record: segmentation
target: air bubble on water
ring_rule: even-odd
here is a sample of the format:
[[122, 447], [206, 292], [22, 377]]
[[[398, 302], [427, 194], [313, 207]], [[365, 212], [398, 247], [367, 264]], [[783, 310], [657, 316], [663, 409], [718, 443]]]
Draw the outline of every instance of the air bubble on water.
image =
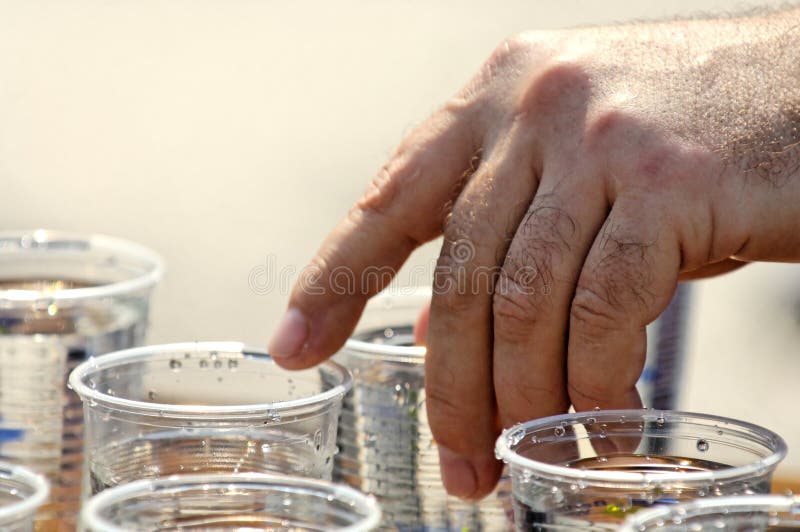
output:
[[601, 463], [604, 463], [608, 461], [608, 458], [604, 456], [600, 456], [596, 459]]
[[18, 494], [19, 492], [20, 491], [16, 488], [12, 488], [9, 490], [9, 494], [13, 496]]
[[586, 420], [586, 424], [591, 425], [596, 424], [596, 418], [592, 417], [591, 417]]
[[218, 356], [218, 352], [216, 351], [212, 351], [209, 356], [212, 361], [215, 360], [217, 360]]
[[232, 370], [235, 370], [238, 366], [238, 361], [234, 359], [229, 359], [228, 362], [228, 368]]
[[592, 409], [595, 411], [600, 411], [600, 407], [598, 406], [596, 406]]
[[554, 428], [554, 434], [557, 438], [558, 437], [564, 436], [565, 432], [566, 432], [564, 428], [565, 427], [559, 426]]
[[540, 443], [539, 442], [539, 440], [537, 436], [536, 435], [532, 435], [530, 439], [531, 443], [536, 444]]
[[199, 362], [199, 367], [202, 368], [207, 368], [208, 366], [208, 361], [204, 359], [201, 359]]
[[148, 397], [150, 401], [155, 401], [156, 397], [157, 397], [157, 393], [156, 391], [151, 389], [148, 393]]
[[698, 451], [703, 452], [704, 452], [708, 451], [709, 447], [709, 443], [705, 440], [703, 439], [699, 439], [698, 441], [697, 439], [696, 447]]
[[179, 360], [175, 359], [171, 359], [169, 363], [170, 368], [176, 371], [180, 369], [182, 367], [182, 363]]

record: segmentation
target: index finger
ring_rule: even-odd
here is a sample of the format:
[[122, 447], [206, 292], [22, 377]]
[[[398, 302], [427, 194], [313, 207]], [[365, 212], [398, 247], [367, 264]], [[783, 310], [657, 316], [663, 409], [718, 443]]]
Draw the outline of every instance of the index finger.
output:
[[440, 235], [447, 203], [456, 196], [476, 152], [470, 120], [464, 108], [452, 104], [439, 111], [409, 134], [372, 182], [367, 191], [326, 239], [293, 288], [287, 309], [269, 345], [269, 351], [282, 366], [295, 369], [311, 366], [327, 358], [341, 347], [354, 328], [367, 300], [386, 286], [415, 247]]

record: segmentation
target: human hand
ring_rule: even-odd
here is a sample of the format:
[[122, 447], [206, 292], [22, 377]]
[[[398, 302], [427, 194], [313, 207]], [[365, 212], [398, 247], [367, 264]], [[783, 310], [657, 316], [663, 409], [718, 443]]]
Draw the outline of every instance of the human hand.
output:
[[[747, 261], [800, 259], [800, 38], [797, 33], [800, 12], [795, 10], [757, 17], [527, 33], [505, 41], [461, 92], [405, 139], [367, 191], [325, 241], [292, 294], [287, 312], [269, 349], [285, 368], [306, 368], [338, 351], [355, 325], [367, 299], [387, 285], [389, 276], [365, 273], [396, 271], [417, 246], [443, 234], [444, 242], [436, 270], [427, 339], [426, 384], [428, 416], [439, 447], [445, 485], [452, 494], [477, 498], [491, 491], [502, 467], [493, 457], [494, 440], [502, 426], [575, 408], [635, 408], [641, 404], [635, 388], [645, 358], [645, 327], [667, 306], [678, 280], [727, 271]], [[342, 290], [342, 275], [348, 278], [355, 290]]]

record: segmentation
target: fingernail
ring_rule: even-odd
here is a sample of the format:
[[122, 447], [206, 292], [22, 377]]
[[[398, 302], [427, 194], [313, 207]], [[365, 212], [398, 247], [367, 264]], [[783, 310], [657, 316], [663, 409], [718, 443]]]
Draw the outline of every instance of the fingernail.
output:
[[299, 309], [294, 308], [290, 308], [284, 315], [279, 324], [276, 331], [271, 340], [268, 348], [270, 355], [276, 358], [286, 358], [298, 355], [307, 339], [308, 333], [308, 321]]
[[451, 495], [462, 498], [469, 498], [477, 491], [477, 479], [475, 471], [470, 462], [445, 447], [438, 446], [440, 465], [443, 483], [447, 492]]

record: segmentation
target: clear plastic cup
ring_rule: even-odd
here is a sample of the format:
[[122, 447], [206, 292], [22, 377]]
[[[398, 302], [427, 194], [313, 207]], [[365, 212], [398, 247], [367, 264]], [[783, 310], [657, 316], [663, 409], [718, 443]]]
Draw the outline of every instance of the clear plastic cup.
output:
[[327, 362], [309, 370], [293, 372], [280, 369], [266, 352], [235, 342], [202, 342], [152, 346], [116, 352], [92, 359], [78, 366], [70, 376], [70, 384], [85, 403], [87, 479], [83, 489], [88, 494], [138, 479], [192, 473], [278, 472], [330, 479], [336, 447], [337, 422], [343, 397], [352, 384], [350, 373], [339, 364]]
[[424, 374], [425, 346], [414, 346], [413, 327], [420, 310], [431, 299], [431, 288], [395, 288], [372, 299], [368, 304], [353, 336], [334, 358], [352, 371], [354, 378], [353, 391], [346, 396], [341, 417], [338, 443], [340, 451], [335, 460], [334, 478], [378, 497], [383, 510], [383, 526], [405, 530], [503, 530], [508, 528], [511, 508], [508, 481], [501, 482], [501, 487], [480, 503], [465, 502], [448, 496], [441, 481], [437, 449], [428, 424], [425, 406]]
[[800, 530], [800, 496], [788, 496], [772, 495], [724, 497], [697, 500], [673, 506], [664, 506], [638, 512], [626, 520], [618, 532], [644, 532], [651, 531], [674, 532], [715, 532], [724, 531], [738, 532], [795, 531]]
[[342, 531], [352, 532], [373, 530], [380, 521], [380, 510], [374, 498], [365, 495], [349, 487], [318, 480], [267, 474], [216, 474], [212, 475], [187, 475], [151, 480], [141, 480], [109, 489], [91, 498], [84, 506], [81, 513], [81, 530], [85, 532], [126, 532], [192, 530], [238, 531], [245, 530]]
[[162, 277], [164, 268], [162, 259], [150, 249], [125, 240], [106, 236], [35, 230], [31, 231], [0, 232], [0, 382], [3, 392], [0, 398], [0, 459], [26, 466], [46, 475], [51, 483], [51, 500], [41, 508], [37, 521], [57, 529], [74, 530], [79, 505], [82, 462], [83, 422], [80, 400], [64, 386], [70, 370], [88, 357], [141, 344], [147, 327], [150, 297], [153, 287]]
[[32, 531], [34, 526], [33, 522], [37, 509], [47, 500], [49, 493], [49, 486], [44, 476], [37, 474], [26, 468], [5, 463], [0, 463], [0, 530], [8, 532], [27, 532]]
[[514, 501], [515, 524], [518, 530], [615, 530], [630, 513], [652, 506], [675, 503], [695, 498], [731, 495], [769, 493], [773, 470], [786, 455], [786, 444], [776, 433], [745, 422], [709, 415], [657, 410], [618, 410], [584, 412], [551, 417], [525, 423], [504, 431], [497, 443], [497, 454], [510, 468]]

